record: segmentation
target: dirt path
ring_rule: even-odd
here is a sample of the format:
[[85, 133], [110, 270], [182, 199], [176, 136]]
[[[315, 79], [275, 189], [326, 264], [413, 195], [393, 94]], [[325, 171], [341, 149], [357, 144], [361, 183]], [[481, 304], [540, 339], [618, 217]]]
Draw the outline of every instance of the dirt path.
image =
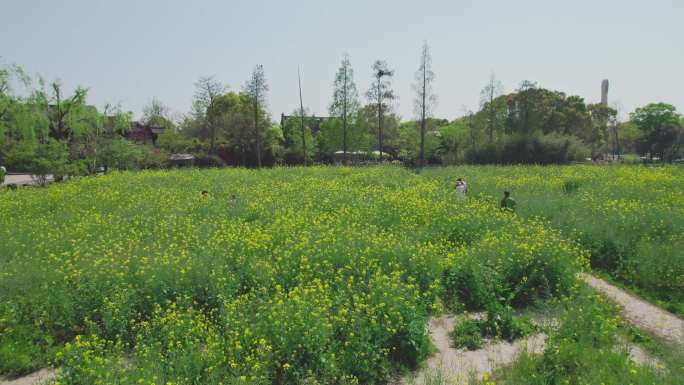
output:
[[48, 384], [55, 379], [55, 372], [51, 369], [42, 369], [38, 371], [25, 376], [21, 377], [11, 380], [7, 380], [3, 378], [0, 378], [0, 385], [37, 385]]
[[451, 316], [441, 316], [430, 320], [428, 325], [432, 342], [437, 351], [433, 356], [429, 358], [425, 367], [409, 377], [394, 381], [395, 385], [423, 385], [430, 382], [430, 378], [439, 377], [446, 379], [445, 383], [466, 383], [470, 377], [481, 378], [484, 373], [491, 373], [495, 367], [512, 362], [521, 350], [526, 349], [531, 352], [542, 352], [546, 336], [542, 334], [534, 335], [527, 339], [510, 343], [504, 341], [487, 344], [483, 349], [471, 351], [451, 347], [451, 340], [449, 333], [454, 327], [455, 319]]
[[605, 281], [588, 274], [581, 274], [582, 279], [591, 287], [618, 305], [623, 309], [624, 317], [635, 326], [655, 336], [675, 344], [684, 344], [684, 322], [672, 314], [626, 292], [610, 284]]

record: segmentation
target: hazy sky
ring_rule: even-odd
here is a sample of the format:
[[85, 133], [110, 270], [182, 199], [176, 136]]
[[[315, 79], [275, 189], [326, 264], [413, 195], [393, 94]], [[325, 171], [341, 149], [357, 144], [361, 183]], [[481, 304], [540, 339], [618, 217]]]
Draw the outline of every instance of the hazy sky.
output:
[[282, 112], [290, 113], [298, 104], [297, 67], [301, 67], [305, 105], [318, 115], [327, 114], [335, 74], [344, 51], [350, 55], [359, 92], [363, 96], [371, 81], [371, 65], [375, 59], [385, 59], [395, 71], [394, 86], [399, 98], [396, 109], [405, 119], [413, 117], [413, 81], [423, 40], [431, 45], [438, 103], [435, 116], [452, 119], [463, 114], [464, 108], [477, 109], [480, 91], [493, 71], [509, 92], [525, 79], [536, 81], [540, 86], [582, 96], [591, 103], [600, 100], [600, 80], [610, 79], [610, 102], [618, 104], [623, 115], [644, 103], [660, 101], [669, 102], [684, 111], [684, 0], [512, 0], [328, 1], [284, 1], [76, 0], [3, 0], [0, 9], [0, 58], [5, 63], [16, 63], [32, 74], [40, 74], [49, 80], [59, 78], [69, 88], [80, 85], [90, 88], [89, 99], [92, 104], [118, 103], [139, 115], [144, 105], [156, 96], [178, 114], [189, 111], [194, 91], [194, 82], [202, 75], [215, 75], [233, 90], [240, 90], [255, 64], [263, 64], [270, 86], [269, 109], [275, 121]]

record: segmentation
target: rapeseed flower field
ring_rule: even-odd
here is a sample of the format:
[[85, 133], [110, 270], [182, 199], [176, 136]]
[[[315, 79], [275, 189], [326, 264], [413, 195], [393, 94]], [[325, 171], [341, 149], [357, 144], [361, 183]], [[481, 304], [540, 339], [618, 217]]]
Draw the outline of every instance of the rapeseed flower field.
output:
[[[649, 252], [665, 253], [664, 264], [677, 260], [676, 246], [682, 242], [681, 170], [670, 168], [658, 169], [570, 167], [471, 167], [424, 170], [420, 175], [396, 166], [365, 168], [306, 168], [186, 170], [115, 173], [58, 184], [48, 188], [0, 192], [0, 374], [21, 374], [50, 364], [58, 367], [58, 384], [383, 384], [391, 375], [418, 366], [431, 352], [426, 326], [429, 315], [450, 309], [483, 306], [495, 300], [520, 308], [544, 299], [569, 297], [577, 290], [575, 273], [606, 258], [607, 270], [625, 280], [651, 268], [634, 286], [652, 290], [646, 274], [670, 274], [664, 289], [681, 287], [682, 274], [657, 261], [646, 267], [624, 261]], [[518, 202], [517, 212], [500, 211], [496, 197], [502, 188], [510, 189]], [[461, 199], [452, 188], [453, 178], [465, 176], [471, 190], [469, 199]], [[606, 239], [619, 229], [645, 233]], [[637, 189], [618, 177], [635, 178], [645, 185]], [[603, 252], [610, 239], [619, 261]], [[627, 245], [650, 251], [625, 255]]]
[[471, 166], [427, 170], [426, 175], [447, 184], [457, 175], [469, 181], [471, 193], [485, 199], [500, 199], [501, 191], [508, 188], [520, 203], [517, 212], [524, 217], [545, 219], [554, 228], [562, 231], [566, 237], [577, 240], [590, 254], [591, 265], [595, 271], [604, 273], [623, 285], [684, 317], [684, 169], [680, 166], [647, 167], [639, 166], [611, 166], [575, 165], [571, 166]]

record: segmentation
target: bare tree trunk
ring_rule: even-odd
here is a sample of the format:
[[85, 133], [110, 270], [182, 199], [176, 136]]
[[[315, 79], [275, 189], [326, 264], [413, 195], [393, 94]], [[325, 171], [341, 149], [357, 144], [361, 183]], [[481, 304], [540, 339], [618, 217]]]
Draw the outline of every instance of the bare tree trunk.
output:
[[207, 120], [208, 125], [209, 123], [210, 133], [210, 151], [209, 149], [210, 154], [214, 154], [215, 150], [215, 127], [211, 120], [212, 120], [210, 116]]
[[343, 154], [344, 164], [346, 165], [348, 164], [347, 155], [347, 70], [345, 67], [344, 78], [344, 82], [343, 95], [344, 99], [343, 104]]
[[423, 167], [425, 163], [425, 159], [424, 146], [425, 142], [426, 120], [426, 107], [427, 79], [427, 75], [426, 73], [427, 69], [425, 66], [426, 61], [425, 52], [423, 55], [423, 84], [422, 89], [421, 120], [421, 128], [420, 151], [420, 167]]
[[383, 142], [382, 121], [382, 103], [381, 86], [380, 82], [381, 80], [381, 76], [378, 76], [377, 90], [378, 104], [378, 141], [380, 161], [382, 160], [383, 150]]

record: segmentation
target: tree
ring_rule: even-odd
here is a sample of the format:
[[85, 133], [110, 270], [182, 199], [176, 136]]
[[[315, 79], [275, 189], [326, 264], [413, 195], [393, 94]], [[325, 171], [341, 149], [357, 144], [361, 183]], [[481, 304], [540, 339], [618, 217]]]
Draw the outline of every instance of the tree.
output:
[[665, 159], [672, 160], [677, 155], [682, 135], [681, 116], [672, 105], [664, 103], [652, 103], [637, 109], [630, 115], [631, 119], [642, 132], [641, 145], [639, 146], [642, 152], [648, 151], [651, 157], [658, 155]]
[[675, 107], [672, 105], [664, 103], [652, 103], [637, 109], [630, 115], [631, 120], [642, 130], [646, 132], [652, 131], [660, 127], [670, 124], [670, 125], [679, 126], [680, 124], [681, 115], [677, 112]]
[[443, 164], [453, 164], [457, 163], [464, 158], [464, 153], [467, 146], [469, 132], [466, 119], [460, 119], [439, 128], [439, 146], [437, 150]]
[[415, 111], [419, 116], [420, 122], [420, 148], [419, 163], [422, 167], [425, 163], [425, 139], [427, 119], [431, 114], [433, 108], [436, 103], [436, 97], [433, 91], [432, 86], [435, 76], [431, 68], [431, 57], [428, 43], [424, 42], [421, 52], [419, 68], [416, 74], [416, 82], [413, 87], [416, 90]]
[[286, 162], [301, 163], [306, 164], [311, 157], [315, 155], [314, 150], [316, 147], [316, 141], [312, 133], [311, 127], [313, 126], [312, 118], [306, 109], [301, 107], [292, 112], [293, 117], [299, 115], [299, 119], [290, 118], [285, 120], [282, 130], [284, 140], [284, 144], [286, 148], [285, 158]]
[[171, 121], [169, 108], [165, 105], [157, 98], [153, 98], [149, 103], [149, 104], [144, 107], [142, 121], [143, 123], [151, 126], [164, 128], [168, 131], [175, 131], [175, 124]]
[[376, 111], [377, 119], [378, 150], [382, 158], [384, 151], [383, 136], [383, 113], [390, 110], [390, 103], [396, 98], [394, 92], [391, 87], [391, 78], [393, 75], [393, 71], [389, 69], [387, 63], [378, 59], [373, 65], [372, 68], [375, 81], [366, 93], [367, 98]]
[[[345, 133], [346, 131], [346, 144], [348, 152], [355, 151], [366, 151], [370, 150], [371, 138], [368, 133], [368, 128], [363, 120], [355, 116], [355, 119], [349, 121], [348, 125], [345, 130], [343, 120], [340, 116], [325, 120], [321, 125], [320, 130], [316, 138], [320, 153], [331, 156], [341, 148], [344, 148]], [[343, 153], [345, 163], [348, 161], [347, 153]]]
[[[388, 110], [387, 106], [383, 108], [382, 121], [382, 146], [384, 154], [391, 154], [396, 157], [400, 150], [399, 133], [400, 117], [395, 113]], [[369, 103], [360, 109], [358, 115], [357, 119], [363, 121], [363, 125], [368, 127], [368, 136], [375, 139], [373, 148], [380, 149], [377, 147], [378, 135], [378, 110], [377, 105], [373, 103]], [[416, 130], [416, 135], [419, 133]]]
[[63, 140], [70, 141], [73, 137], [74, 133], [79, 130], [75, 127], [84, 121], [79, 119], [79, 114], [82, 114], [86, 108], [86, 103], [87, 89], [77, 87], [72, 96], [65, 99], [62, 94], [62, 83], [58, 80], [50, 84], [51, 94], [49, 94], [45, 91], [40, 91], [38, 99], [46, 112], [48, 119], [49, 136], [57, 140]]
[[348, 141], [348, 126], [350, 122], [354, 123], [359, 107], [358, 94], [356, 86], [353, 79], [353, 70], [350, 63], [349, 56], [345, 53], [335, 78], [333, 100], [330, 106], [329, 111], [332, 116], [336, 116], [341, 119], [342, 127], [342, 147], [345, 164], [347, 163]]
[[617, 152], [617, 130], [617, 125], [615, 121], [617, 116], [617, 110], [601, 103], [587, 105], [585, 109], [590, 114], [590, 120], [584, 129], [579, 129], [569, 133], [577, 136], [590, 146], [592, 155], [596, 155], [601, 150], [607, 150], [608, 141], [612, 138], [608, 128], [611, 128], [613, 132], [613, 152]]
[[497, 112], [497, 105], [495, 105], [495, 100], [502, 100], [496, 98], [503, 92], [503, 87], [500, 81], [498, 81], [492, 72], [488, 83], [481, 92], [481, 109], [486, 111], [487, 122], [487, 126], [489, 137], [489, 143], [493, 143], [495, 127], [498, 127]]
[[266, 97], [268, 90], [268, 86], [265, 77], [263, 67], [262, 65], [257, 65], [253, 71], [250, 80], [245, 84], [244, 91], [249, 97], [251, 102], [253, 117], [255, 144], [256, 142], [257, 164], [258, 169], [262, 167], [261, 148], [262, 134], [259, 127], [259, 122], [260, 112], [266, 105]]
[[31, 173], [36, 182], [40, 185], [47, 184], [49, 174], [53, 174], [55, 180], [61, 180], [63, 176], [69, 173], [68, 155], [69, 155], [66, 142], [48, 138], [43, 143], [39, 143], [32, 141], [22, 141], [12, 148], [8, 153], [6, 159], [7, 165], [14, 170]]
[[201, 77], [195, 84], [196, 89], [194, 106], [196, 117], [201, 122], [208, 127], [210, 143], [210, 147], [209, 151], [212, 155], [215, 151], [216, 134], [217, 132], [218, 117], [213, 113], [215, 103], [217, 98], [226, 92], [227, 86], [216, 80], [214, 76], [209, 76], [205, 77]]
[[31, 80], [20, 67], [13, 65], [9, 65], [0, 67], [0, 151], [9, 146], [16, 140], [31, 139], [35, 138], [36, 132], [46, 130], [46, 120], [36, 112], [35, 103], [28, 104], [28, 101], [33, 99], [34, 94], [28, 100], [21, 97], [19, 93], [15, 93], [15, 87], [18, 85], [23, 87], [27, 92], [31, 84]]

